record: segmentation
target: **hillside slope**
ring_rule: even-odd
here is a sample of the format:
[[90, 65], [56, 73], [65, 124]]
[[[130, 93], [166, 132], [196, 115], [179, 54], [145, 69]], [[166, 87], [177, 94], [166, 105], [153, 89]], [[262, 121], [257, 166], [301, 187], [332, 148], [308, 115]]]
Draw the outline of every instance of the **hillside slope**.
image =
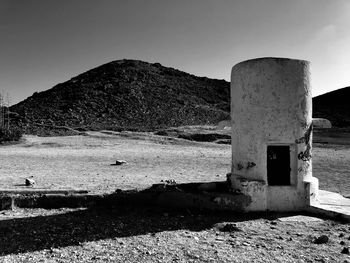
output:
[[49, 126], [66, 126], [76, 129], [123, 129], [148, 130], [173, 126], [205, 124], [216, 123], [229, 117], [229, 104], [230, 98], [229, 83], [223, 80], [216, 80], [203, 77], [198, 77], [172, 68], [164, 67], [158, 63], [150, 63], [133, 60], [118, 60], [100, 66], [77, 76], [48, 90], [34, 94], [25, 100], [11, 107], [11, 111], [18, 113], [22, 118], [18, 119], [17, 124], [23, 128], [27, 133], [38, 134], [50, 134]]
[[332, 125], [338, 127], [350, 127], [350, 86], [345, 88], [339, 89], [313, 98], [313, 117], [320, 118], [325, 118], [331, 121]]
[[[195, 76], [172, 68], [162, 66], [158, 63], [150, 63], [134, 60], [127, 60], [123, 59], [105, 64], [81, 74], [48, 90], [34, 94], [25, 100], [11, 107], [12, 117], [12, 122], [23, 129], [27, 133], [42, 135], [67, 134], [71, 132], [67, 129], [56, 129], [63, 126], [75, 129], [87, 129], [135, 130], [144, 131], [186, 125], [216, 124], [220, 121], [229, 118], [230, 102], [230, 83], [223, 80], [218, 80]], [[350, 86], [318, 96], [313, 99], [313, 117], [329, 119], [334, 127], [350, 127]]]

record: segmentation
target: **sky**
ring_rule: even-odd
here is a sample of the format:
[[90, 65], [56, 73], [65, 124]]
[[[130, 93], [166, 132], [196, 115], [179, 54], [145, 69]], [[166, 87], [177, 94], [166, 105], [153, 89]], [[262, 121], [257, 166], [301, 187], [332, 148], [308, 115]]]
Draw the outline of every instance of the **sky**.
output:
[[10, 94], [11, 104], [17, 103], [36, 92], [46, 90], [92, 68], [111, 61], [121, 59], [137, 59], [149, 62], [158, 62], [165, 66], [173, 67], [198, 76], [229, 80], [232, 66], [244, 60], [259, 57], [286, 57], [311, 61], [311, 78], [313, 96], [321, 94], [350, 85], [350, 0], [175, 0], [4, 0], [0, 0], [0, 91]]

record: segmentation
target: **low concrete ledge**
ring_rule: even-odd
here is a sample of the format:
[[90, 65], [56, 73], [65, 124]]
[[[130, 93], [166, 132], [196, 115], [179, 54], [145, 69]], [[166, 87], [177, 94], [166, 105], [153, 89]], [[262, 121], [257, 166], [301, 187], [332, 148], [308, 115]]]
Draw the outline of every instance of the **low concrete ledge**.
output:
[[69, 195], [84, 194], [88, 194], [89, 192], [88, 190], [84, 190], [66, 189], [59, 189], [55, 190], [47, 189], [34, 188], [31, 188], [27, 189], [19, 189], [21, 190], [15, 189], [0, 189], [0, 195], [40, 195], [44, 194], [48, 195], [51, 194], [56, 195], [54, 194], [63, 195]]
[[[223, 191], [214, 191], [222, 188], [221, 183], [217, 189], [211, 184], [166, 185], [159, 184], [142, 191], [123, 191], [119, 190], [112, 194], [100, 195], [72, 193], [68, 194], [58, 190], [50, 191], [46, 193], [40, 192], [15, 192], [0, 193], [0, 210], [9, 210], [17, 208], [38, 208], [53, 209], [62, 208], [97, 207], [101, 208], [129, 206], [143, 206], [182, 209], [186, 209], [202, 211], [229, 212], [246, 212], [245, 209], [251, 201], [246, 195]], [[324, 203], [317, 206], [310, 206], [298, 212], [320, 217], [329, 218], [341, 221], [350, 222], [350, 210], [348, 206], [350, 203], [350, 199], [345, 198], [348, 203], [341, 202], [341, 206], [334, 198], [341, 195], [323, 191], [320, 197], [334, 197], [333, 199], [324, 199], [323, 202], [331, 202], [331, 206]], [[274, 211], [264, 211], [268, 213]]]
[[306, 209], [306, 211], [307, 213], [313, 215], [320, 217], [320, 216], [323, 217], [336, 220], [336, 221], [349, 222], [350, 222], [350, 214], [345, 213], [338, 211], [330, 210], [326, 208], [323, 208], [315, 206], [311, 206]]
[[37, 208], [54, 209], [66, 207], [67, 208], [90, 207], [94, 206], [99, 200], [105, 197], [102, 195], [91, 195], [87, 194], [77, 195], [69, 195], [51, 194], [46, 195], [30, 195], [22, 196], [24, 195], [11, 196], [13, 208], [17, 207], [22, 208]]
[[321, 215], [330, 218], [343, 221], [350, 222], [350, 199], [346, 198], [341, 195], [337, 193], [323, 190], [319, 190], [319, 195], [318, 202], [309, 207], [307, 211], [313, 214]]
[[72, 208], [81, 207], [87, 207], [91, 206], [95, 204], [97, 200], [103, 198], [103, 196], [83, 194], [78, 195], [70, 194], [72, 195], [58, 194], [27, 194], [0, 194], [0, 210], [7, 210], [17, 208], [41, 208], [52, 209], [66, 207]]
[[247, 195], [230, 193], [225, 187], [225, 182], [214, 182], [212, 183], [205, 183], [179, 184], [172, 185], [162, 184], [158, 184], [142, 191], [123, 191], [119, 190], [112, 194], [101, 195], [97, 195], [81, 193], [68, 193], [56, 190], [44, 192], [45, 191], [9, 191], [0, 193], [0, 205], [1, 210], [19, 208], [44, 208], [49, 209], [65, 207], [73, 208], [78, 207], [91, 207], [95, 206], [99, 207], [122, 206], [152, 206], [172, 208], [224, 211], [244, 211], [244, 209], [251, 201]]

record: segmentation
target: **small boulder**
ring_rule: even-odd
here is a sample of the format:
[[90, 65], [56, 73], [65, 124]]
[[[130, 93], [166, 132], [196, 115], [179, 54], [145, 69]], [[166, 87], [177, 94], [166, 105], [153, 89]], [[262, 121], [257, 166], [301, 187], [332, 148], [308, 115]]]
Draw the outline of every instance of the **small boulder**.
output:
[[349, 248], [350, 247], [343, 247], [342, 251], [340, 252], [343, 254], [349, 254], [350, 253]]
[[113, 165], [122, 165], [128, 163], [124, 160], [116, 160], [115, 164], [110, 164]]
[[237, 225], [230, 223], [226, 223], [228, 224], [219, 224], [218, 226], [218, 230], [222, 232], [235, 232], [242, 231], [241, 229], [236, 226]]
[[170, 186], [174, 186], [178, 184], [177, 183], [176, 181], [172, 179], [169, 179], [164, 181], [166, 184], [166, 185]]
[[314, 239], [313, 243], [318, 244], [324, 244], [328, 242], [329, 240], [328, 236], [324, 235], [322, 235]]
[[36, 182], [35, 181], [34, 179], [30, 178], [26, 178], [25, 181], [25, 185], [28, 186], [34, 186]]

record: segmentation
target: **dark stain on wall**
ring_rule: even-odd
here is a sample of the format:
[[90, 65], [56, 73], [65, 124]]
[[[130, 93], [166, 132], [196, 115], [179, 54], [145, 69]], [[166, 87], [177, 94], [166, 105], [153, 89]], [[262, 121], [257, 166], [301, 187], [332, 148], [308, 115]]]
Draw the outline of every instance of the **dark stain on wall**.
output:
[[298, 159], [304, 161], [308, 161], [312, 158], [311, 151], [311, 136], [313, 128], [313, 125], [311, 124], [305, 133], [303, 137], [296, 140], [295, 142], [298, 144], [305, 143], [306, 147], [306, 150], [298, 154]]

